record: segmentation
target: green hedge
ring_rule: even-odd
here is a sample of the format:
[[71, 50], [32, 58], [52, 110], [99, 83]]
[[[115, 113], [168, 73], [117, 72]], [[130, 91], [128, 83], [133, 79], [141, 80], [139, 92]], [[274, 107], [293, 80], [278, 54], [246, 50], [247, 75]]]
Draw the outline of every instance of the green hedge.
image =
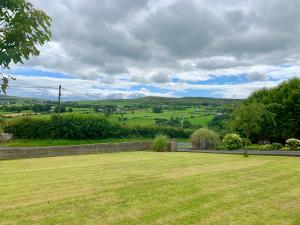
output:
[[191, 131], [172, 127], [152, 126], [130, 126], [122, 125], [116, 122], [112, 122], [102, 115], [90, 114], [83, 114], [72, 113], [61, 115], [61, 116], [59, 125], [55, 117], [49, 118], [43, 118], [33, 117], [21, 118], [14, 120], [8, 122], [4, 128], [4, 132], [13, 133], [15, 137], [19, 138], [34, 139], [47, 139], [52, 138], [75, 139], [86, 139], [104, 138], [141, 137], [147, 137], [151, 138], [156, 136], [158, 134], [162, 134], [167, 135], [172, 138], [189, 138]]
[[36, 118], [26, 117], [24, 118], [20, 118], [13, 120], [9, 121], [5, 126], [4, 128], [4, 132], [11, 133], [13, 133], [14, 137], [27, 139], [34, 138], [38, 138], [42, 139], [47, 138], [52, 138], [56, 137], [57, 133], [57, 127], [55, 123], [50, 119], [42, 118]]

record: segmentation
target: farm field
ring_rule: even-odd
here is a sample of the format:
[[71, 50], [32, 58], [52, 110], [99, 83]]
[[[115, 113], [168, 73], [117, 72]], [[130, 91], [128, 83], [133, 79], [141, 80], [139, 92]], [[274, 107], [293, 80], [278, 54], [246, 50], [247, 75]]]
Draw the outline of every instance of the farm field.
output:
[[[198, 109], [191, 107], [184, 110], [165, 110], [161, 113], [154, 113], [149, 109], [134, 110], [133, 113], [131, 111], [125, 112], [122, 114], [117, 114], [109, 115], [108, 118], [113, 121], [123, 122], [123, 124], [134, 125], [155, 125], [155, 119], [164, 119], [168, 120], [172, 117], [176, 118], [177, 117], [182, 118], [190, 122], [194, 126], [198, 127], [199, 126], [207, 126], [208, 122], [212, 120], [215, 116], [204, 108], [200, 108], [200, 111], [195, 111]], [[49, 117], [52, 115], [49, 113], [45, 114], [41, 114], [37, 113], [34, 115], [27, 112], [17, 113], [2, 112], [2, 114], [0, 110], [0, 116], [5, 119], [10, 118], [26, 116], [30, 116], [42, 118], [43, 117]], [[94, 114], [95, 112], [90, 108], [73, 108], [73, 112], [80, 113], [85, 113]], [[57, 114], [51, 113], [55, 116]]]
[[0, 166], [0, 224], [135, 224], [272, 224], [300, 224], [300, 175], [299, 158], [253, 156], [246, 158], [240, 156], [191, 153], [124, 152], [92, 155], [1, 161]]
[[[205, 108], [201, 108], [200, 111], [196, 111], [200, 109], [198, 109], [193, 107], [191, 107], [184, 110], [165, 110], [161, 113], [154, 113], [150, 110], [152, 109], [144, 110], [135, 110], [134, 113], [128, 112], [127, 113], [122, 115], [122, 116], [119, 114], [115, 114], [110, 117], [117, 122], [119, 118], [123, 119], [122, 121], [123, 123], [131, 125], [155, 125], [155, 120], [158, 119], [170, 119], [171, 117], [175, 118], [177, 117], [182, 118], [189, 121], [192, 125], [197, 126], [207, 126], [208, 122], [212, 119], [213, 119], [214, 115], [210, 114], [205, 111]], [[125, 118], [127, 119], [125, 121], [124, 118]]]

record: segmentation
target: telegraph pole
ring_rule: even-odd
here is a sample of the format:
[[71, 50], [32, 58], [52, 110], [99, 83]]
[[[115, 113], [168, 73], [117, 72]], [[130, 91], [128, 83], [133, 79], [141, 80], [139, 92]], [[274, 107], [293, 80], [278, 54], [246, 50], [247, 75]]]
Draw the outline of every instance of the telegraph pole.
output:
[[58, 125], [60, 122], [60, 115], [61, 101], [61, 85], [59, 85], [59, 89], [58, 100], [58, 109], [57, 113]]

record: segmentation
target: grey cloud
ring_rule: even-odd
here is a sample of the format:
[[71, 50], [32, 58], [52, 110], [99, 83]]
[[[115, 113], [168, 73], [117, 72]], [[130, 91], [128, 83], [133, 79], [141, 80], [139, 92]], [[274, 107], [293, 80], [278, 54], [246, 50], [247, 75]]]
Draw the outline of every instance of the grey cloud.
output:
[[162, 74], [158, 73], [160, 74], [156, 74], [152, 76], [150, 80], [155, 83], [162, 84], [164, 84], [170, 82], [170, 79], [168, 75], [166, 74]]
[[251, 81], [262, 81], [266, 80], [267, 76], [265, 74], [257, 72], [252, 72], [254, 73], [249, 73], [248, 75], [248, 79]]
[[[70, 74], [80, 78], [89, 79], [93, 76], [97, 77], [105, 75], [123, 75], [127, 73], [129, 77], [138, 76], [131, 71], [138, 71], [140, 75], [146, 77], [149, 82], [168, 82], [166, 76], [151, 77], [156, 73], [160, 74], [167, 70], [171, 73], [193, 73], [198, 70], [204, 70], [208, 74], [214, 74], [214, 71], [222, 68], [231, 69], [242, 66], [271, 65], [278, 65], [283, 63], [296, 64], [300, 54], [300, 15], [298, 11], [300, 7], [300, 1], [296, 0], [281, 1], [277, 0], [256, 1], [212, 0], [163, 1], [143, 0], [91, 0], [87, 2], [80, 0], [56, 0], [52, 1], [32, 0], [33, 4], [47, 12], [53, 19], [53, 43], [41, 48], [41, 56], [30, 61], [27, 65]], [[191, 61], [190, 66], [182, 65], [183, 60]]]

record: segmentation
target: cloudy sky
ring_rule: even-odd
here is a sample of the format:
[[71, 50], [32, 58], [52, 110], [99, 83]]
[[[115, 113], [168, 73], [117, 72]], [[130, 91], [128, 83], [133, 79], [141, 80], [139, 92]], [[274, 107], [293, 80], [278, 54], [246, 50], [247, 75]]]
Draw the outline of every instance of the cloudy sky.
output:
[[146, 96], [202, 96], [232, 98], [245, 98], [253, 91], [263, 87], [272, 87], [284, 80], [300, 75], [300, 0], [294, 0], [144, 0], [54, 0], [50, 1], [38, 0], [29, 0], [37, 7], [43, 10], [52, 17], [52, 40], [41, 48], [40, 57], [34, 57], [23, 65], [12, 65], [11, 71], [5, 71], [18, 79], [10, 84], [9, 95], [42, 97], [51, 99], [57, 97], [57, 87], [60, 83], [63, 88], [63, 99], [132, 98]]

